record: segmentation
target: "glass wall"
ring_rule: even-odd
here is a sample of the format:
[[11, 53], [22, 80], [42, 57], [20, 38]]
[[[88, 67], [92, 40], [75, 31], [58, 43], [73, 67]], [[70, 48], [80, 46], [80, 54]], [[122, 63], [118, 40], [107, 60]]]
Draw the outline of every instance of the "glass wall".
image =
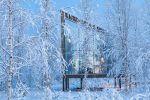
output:
[[66, 65], [65, 73], [68, 74], [82, 74], [87, 70], [89, 74], [103, 74], [108, 72], [105, 61], [106, 60], [104, 55], [104, 51], [103, 51], [105, 47], [105, 37], [100, 33], [90, 29], [85, 31], [85, 29], [82, 25], [78, 25], [69, 21], [66, 21], [65, 26], [65, 55], [64, 59], [65, 59], [67, 64]]

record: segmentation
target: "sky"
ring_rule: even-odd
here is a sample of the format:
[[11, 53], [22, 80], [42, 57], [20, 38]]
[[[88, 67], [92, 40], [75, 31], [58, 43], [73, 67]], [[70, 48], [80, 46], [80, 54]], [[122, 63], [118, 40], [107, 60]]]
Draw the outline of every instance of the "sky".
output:
[[[78, 5], [79, 5], [80, 1], [81, 0], [53, 0], [54, 3], [55, 1], [56, 8], [59, 9], [68, 7], [72, 7]], [[98, 10], [101, 11], [105, 8], [104, 7], [106, 2], [109, 1], [114, 1], [112, 0], [96, 0], [97, 2], [95, 3], [99, 4], [100, 9]], [[142, 7], [142, 5], [143, 5], [145, 0], [132, 0], [132, 2], [136, 5], [140, 7]], [[140, 9], [140, 8], [139, 7], [139, 9]]]
[[[98, 9], [94, 12], [98, 13], [99, 17], [97, 18], [99, 18], [97, 22], [98, 23], [93, 23], [101, 27], [102, 28], [104, 28], [106, 24], [105, 17], [105, 10], [106, 2], [108, 1], [112, 1], [110, 0], [96, 0], [96, 5]], [[70, 7], [75, 7], [79, 6], [80, 2], [80, 0], [52, 0], [55, 8], [58, 13], [59, 16], [60, 9], [66, 8], [64, 9], [70, 9]], [[37, 15], [39, 12], [39, 0], [23, 0], [26, 2], [22, 2], [22, 4], [21, 5], [26, 8], [30, 10], [32, 13], [32, 14]], [[144, 0], [133, 0], [133, 3], [136, 7], [137, 5], [138, 10], [142, 10], [140, 9], [142, 8], [144, 4]]]
[[[58, 11], [63, 8], [69, 9], [69, 7], [77, 7], [79, 5], [80, 1], [81, 0], [53, 0], [54, 3], [57, 10]], [[99, 25], [103, 26], [105, 22], [105, 10], [106, 2], [109, 1], [114, 1], [112, 0], [96, 0], [96, 5], [98, 5], [99, 10], [98, 8], [96, 12], [99, 13], [100, 17], [99, 15], [100, 19], [100, 24]], [[134, 0], [132, 1], [134, 5], [139, 9], [137, 10], [141, 10], [141, 9], [145, 3], [144, 1], [146, 0]]]
[[76, 6], [78, 3], [79, 5], [80, 0], [53, 0], [55, 3], [57, 9], [60, 9], [65, 7], [69, 7]]
[[[63, 8], [76, 7], [79, 5], [80, 1], [81, 0], [52, 0], [55, 6], [55, 7], [57, 10], [58, 11]], [[36, 13], [38, 12], [38, 7], [39, 9], [38, 5], [38, 1], [40, 0], [24, 0], [24, 2], [22, 2], [22, 5], [27, 8], [31, 10]], [[96, 5], [100, 6], [99, 7], [98, 12], [102, 14], [104, 13], [104, 8], [106, 4], [107, 1], [114, 1], [112, 0], [96, 0]], [[144, 1], [146, 0], [133, 0], [133, 4], [134, 4], [139, 7], [139, 9], [144, 5]]]
[[[52, 0], [54, 4], [54, 5], [57, 10], [58, 11], [63, 8], [65, 8], [69, 9], [69, 7], [76, 7], [80, 4], [80, 0]], [[38, 13], [38, 9], [39, 7], [38, 6], [39, 0], [24, 0], [24, 2], [22, 2], [22, 5], [27, 8], [31, 10], [36, 13]], [[106, 3], [106, 2], [110, 1], [114, 1], [112, 0], [95, 0], [96, 2], [96, 6], [100, 6], [98, 8], [100, 9], [96, 10], [101, 14], [99, 15], [103, 15], [104, 14], [104, 10]], [[133, 0], [133, 5], [134, 3], [137, 7], [138, 5], [139, 10], [144, 4], [144, 1], [146, 0]]]

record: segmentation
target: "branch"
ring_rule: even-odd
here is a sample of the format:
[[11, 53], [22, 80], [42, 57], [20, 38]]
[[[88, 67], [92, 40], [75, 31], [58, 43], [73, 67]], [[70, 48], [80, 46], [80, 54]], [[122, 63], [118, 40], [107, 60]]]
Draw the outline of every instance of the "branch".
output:
[[[5, 72], [6, 70], [7, 69], [3, 66], [1, 66], [3, 71]], [[2, 62], [0, 62], [0, 64], [5, 64]]]
[[0, 62], [7, 66], [9, 66], [2, 58], [2, 62]]
[[28, 42], [34, 39], [35, 38], [40, 38], [37, 36], [33, 37], [32, 37], [27, 40], [26, 40], [15, 45], [13, 48], [20, 46], [23, 44]]
[[24, 61], [27, 62], [24, 58], [16, 56], [13, 57], [15, 58], [19, 58], [19, 59]]
[[18, 26], [26, 22], [24, 20], [23, 22], [19, 22], [19, 23], [13, 26], [13, 29]]
[[28, 66], [30, 64], [26, 64], [18, 63], [14, 61], [14, 64], [20, 65], [22, 67], [16, 67], [13, 69], [17, 69], [17, 70], [23, 67], [24, 66]]
[[4, 51], [10, 55], [10, 54], [1, 44], [0, 46]]

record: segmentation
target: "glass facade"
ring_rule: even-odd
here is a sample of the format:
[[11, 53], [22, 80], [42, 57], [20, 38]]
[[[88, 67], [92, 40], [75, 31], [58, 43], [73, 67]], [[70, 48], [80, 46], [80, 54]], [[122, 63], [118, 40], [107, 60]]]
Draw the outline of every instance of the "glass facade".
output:
[[84, 27], [80, 26], [80, 27], [75, 24], [68, 21], [68, 23], [66, 20], [67, 25], [65, 29], [65, 47], [64, 58], [67, 64], [66, 63], [65, 69], [65, 73], [68, 74], [82, 74], [87, 70], [89, 74], [103, 74], [108, 72], [108, 69], [106, 63], [106, 59], [104, 53], [104, 44], [105, 38], [102, 34], [98, 32], [94, 32], [93, 30], [86, 30]]

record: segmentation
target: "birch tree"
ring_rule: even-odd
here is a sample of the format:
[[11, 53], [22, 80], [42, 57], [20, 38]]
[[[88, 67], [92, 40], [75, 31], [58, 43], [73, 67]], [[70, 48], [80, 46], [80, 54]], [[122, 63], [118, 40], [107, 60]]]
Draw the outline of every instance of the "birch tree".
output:
[[[23, 34], [21, 34], [23, 31], [23, 27], [22, 29], [18, 27], [30, 21], [26, 19], [30, 19], [28, 15], [28, 13], [26, 13], [24, 9], [21, 8], [18, 4], [16, 0], [3, 0], [0, 4], [1, 5], [1, 9], [0, 9], [2, 16], [1, 18], [4, 18], [1, 24], [2, 26], [0, 30], [1, 34], [0, 32], [1, 37], [2, 35], [1, 39], [2, 43], [0, 45], [0, 54], [2, 54], [1, 57], [0, 61], [3, 66], [2, 68], [5, 76], [4, 79], [7, 83], [7, 88], [8, 100], [11, 100], [13, 96], [12, 97], [13, 93], [12, 92], [14, 88], [12, 87], [12, 83], [15, 83], [14, 81], [12, 82], [12, 81], [17, 74], [18, 78], [20, 75], [20, 69], [25, 66], [28, 66], [29, 63], [27, 61], [27, 41], [29, 42], [30, 39], [28, 38], [22, 38], [24, 37]], [[19, 83], [21, 87], [19, 88], [24, 88], [23, 84], [20, 81]], [[24, 52], [24, 55], [19, 55], [19, 53], [23, 53]], [[19, 18], [23, 18], [25, 20], [19, 20]], [[15, 38], [20, 38], [20, 40], [19, 40]], [[20, 52], [19, 50], [20, 48]], [[21, 52], [22, 50], [23, 52]]]
[[[81, 66], [83, 67], [82, 70], [84, 71], [84, 75], [83, 86], [85, 87], [83, 87], [86, 92], [87, 88], [87, 80], [86, 78], [88, 73], [87, 68], [90, 67], [91, 69], [90, 61], [89, 61], [91, 56], [91, 52], [90, 52], [91, 50], [89, 44], [90, 40], [89, 35], [90, 37], [90, 32], [88, 31], [90, 31], [88, 26], [86, 24], [82, 25], [84, 26], [83, 29], [84, 27], [83, 31], [84, 29], [83, 34], [85, 35], [82, 35], [82, 37], [84, 40], [82, 44], [83, 53], [82, 56], [82, 62]], [[81, 15], [83, 19], [84, 20], [88, 22], [90, 19], [90, 15], [91, 7], [90, 9], [91, 4], [90, 6], [91, 1], [87, 0], [83, 0], [79, 1], [81, 2], [81, 11], [82, 15]]]
[[[42, 54], [44, 62], [43, 75], [44, 73], [44, 88], [46, 89], [45, 93], [46, 91], [46, 100], [49, 100], [51, 97], [51, 92], [50, 94], [51, 88], [51, 86], [50, 86], [52, 82], [52, 69], [54, 64], [51, 63], [54, 62], [55, 62], [53, 58], [55, 58], [53, 57], [57, 55], [53, 52], [56, 50], [58, 52], [56, 48], [57, 48], [56, 45], [56, 40], [54, 39], [58, 39], [56, 37], [56, 29], [54, 15], [55, 17], [55, 12], [51, 1], [49, 0], [41, 0], [41, 12], [42, 16], [41, 14], [42, 24], [41, 35], [42, 45], [43, 49], [42, 47]], [[56, 56], [55, 59], [57, 59]], [[56, 66], [56, 63], [55, 64]]]
[[50, 81], [49, 70], [48, 72], [49, 69], [48, 58], [49, 60], [48, 55], [48, 33], [49, 35], [48, 31], [49, 29], [48, 24], [49, 26], [47, 18], [48, 17], [47, 13], [48, 15], [48, 9], [49, 1], [47, 0], [43, 0], [42, 3], [42, 5], [44, 9], [43, 16], [44, 14], [43, 21], [43, 33], [42, 31], [43, 35], [43, 46], [44, 46], [43, 50], [44, 64], [45, 64], [44, 68], [44, 72], [45, 80], [43, 81], [45, 81], [46, 95], [47, 97], [45, 98], [49, 97], [50, 93]]
[[11, 87], [12, 81], [12, 77], [13, 71], [12, 73], [13, 67], [13, 1], [12, 0], [8, 0], [8, 5], [7, 3], [8, 9], [8, 35], [9, 33], [8, 38], [8, 42], [10, 55], [9, 60], [8, 73], [7, 71], [8, 75], [8, 100], [11, 100], [12, 94], [12, 85]]
[[128, 42], [129, 44], [128, 38], [129, 32], [130, 34], [131, 26], [131, 1], [127, 0], [115, 0], [115, 2], [111, 2], [111, 4], [107, 6], [111, 6], [109, 10], [108, 11], [110, 15], [107, 17], [109, 21], [109, 27], [111, 27], [112, 28], [108, 31], [111, 32], [108, 34], [114, 34], [109, 36], [113, 37], [112, 38], [114, 42], [113, 47], [113, 55], [116, 57], [112, 59], [114, 59], [116, 64], [113, 67], [114, 70], [116, 70], [116, 73], [117, 77], [120, 73], [120, 75], [125, 77], [125, 88], [127, 91], [129, 84], [129, 53]]
[[79, 51], [81, 56], [81, 64], [80, 66], [84, 73], [84, 77], [85, 77], [83, 82], [84, 90], [87, 90], [86, 77], [90, 70], [94, 69], [94, 59], [96, 59], [95, 55], [100, 56], [104, 55], [102, 53], [102, 47], [103, 49], [102, 44], [103, 46], [102, 40], [104, 43], [104, 35], [100, 33], [102, 32], [97, 32], [97, 30], [91, 29], [93, 28], [89, 26], [88, 23], [93, 23], [96, 25], [98, 24], [96, 20], [100, 20], [98, 18], [97, 12], [96, 14], [95, 9], [97, 9], [96, 2], [96, 0], [88, 1], [90, 0], [81, 0], [80, 3], [80, 11], [81, 9], [80, 13], [82, 14], [80, 14], [82, 19], [87, 22], [87, 23], [81, 24], [80, 33], [79, 32], [80, 36], [80, 40], [78, 41], [77, 41], [80, 45], [81, 51]]
[[[149, 74], [150, 70], [148, 66], [149, 66], [149, 59], [150, 55], [149, 57], [150, 51], [149, 52], [150, 44], [149, 46], [150, 29], [149, 31], [150, 25], [150, 21], [149, 23], [150, 16], [150, 12], [149, 8], [150, 6], [150, 2], [149, 0], [145, 0], [145, 6], [142, 8], [140, 13], [142, 13], [140, 17], [140, 21], [139, 19], [140, 25], [140, 35], [137, 37], [139, 37], [137, 42], [139, 51], [138, 56], [135, 62], [136, 72], [137, 72], [136, 77], [136, 85], [138, 90], [143, 91], [149, 92], [149, 80], [150, 76]], [[139, 41], [141, 42], [138, 42]], [[140, 88], [141, 87], [143, 88]]]

